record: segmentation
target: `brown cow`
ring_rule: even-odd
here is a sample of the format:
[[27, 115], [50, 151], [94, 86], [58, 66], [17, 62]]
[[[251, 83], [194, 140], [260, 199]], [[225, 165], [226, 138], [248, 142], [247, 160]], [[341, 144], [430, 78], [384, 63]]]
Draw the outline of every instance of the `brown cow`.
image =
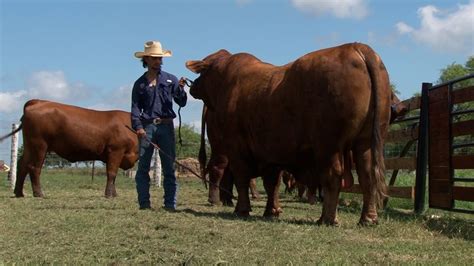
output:
[[14, 191], [16, 197], [23, 197], [23, 187], [26, 175], [30, 175], [34, 197], [40, 197], [44, 196], [40, 185], [40, 175], [43, 163], [47, 152], [52, 151], [72, 162], [81, 161], [100, 160], [106, 163], [107, 175], [107, 180], [105, 192], [105, 197], [113, 197], [117, 195], [114, 182], [119, 167], [125, 170], [133, 167], [138, 158], [138, 137], [130, 130], [126, 126], [130, 127], [130, 113], [122, 111], [98, 111], [42, 100], [31, 100], [25, 103], [22, 123], [17, 130], [0, 139], [0, 141], [23, 129], [23, 139], [24, 151], [19, 163], [19, 169]]
[[279, 67], [261, 61], [250, 54], [242, 53], [233, 55], [225, 50], [221, 50], [201, 60], [186, 62], [187, 69], [200, 74], [191, 87], [191, 96], [203, 100], [208, 107], [217, 113], [217, 120], [221, 126], [231, 170], [235, 175], [238, 197], [236, 212], [241, 215], [248, 215], [250, 210], [248, 191], [249, 178], [263, 174], [266, 193], [272, 198], [278, 174], [269, 170], [279, 166], [293, 173], [310, 169], [322, 184], [325, 198], [319, 223], [337, 224], [336, 211], [340, 188], [345, 166], [344, 155], [352, 149], [363, 194], [363, 206], [360, 223], [369, 224], [377, 222], [377, 205], [382, 203], [386, 193], [383, 158], [383, 140], [387, 132], [390, 116], [390, 86], [387, 72], [379, 56], [368, 45], [353, 43], [309, 53], [293, 62]]

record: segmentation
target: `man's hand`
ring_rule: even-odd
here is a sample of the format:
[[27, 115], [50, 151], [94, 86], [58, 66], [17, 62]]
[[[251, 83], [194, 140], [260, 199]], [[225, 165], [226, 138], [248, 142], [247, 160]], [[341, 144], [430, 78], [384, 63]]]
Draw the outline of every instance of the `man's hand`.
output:
[[183, 77], [181, 77], [179, 81], [179, 83], [178, 83], [180, 88], [183, 89], [186, 84], [186, 79]]
[[142, 138], [146, 136], [146, 131], [142, 128], [139, 129], [135, 132], [137, 132], [137, 136], [140, 138]]

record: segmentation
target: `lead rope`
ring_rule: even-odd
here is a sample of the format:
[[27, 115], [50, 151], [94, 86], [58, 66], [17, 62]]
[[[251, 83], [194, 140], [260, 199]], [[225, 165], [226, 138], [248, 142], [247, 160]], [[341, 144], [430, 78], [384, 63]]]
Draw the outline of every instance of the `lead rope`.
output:
[[[168, 154], [163, 151], [158, 145], [151, 141], [147, 135], [145, 135], [145, 139], [156, 148], [159, 152], [167, 157], [175, 163], [180, 166], [187, 170], [200, 179], [204, 182], [206, 182], [211, 185], [213, 185], [217, 187], [222, 191], [229, 194], [232, 198], [233, 200], [237, 200], [238, 199], [234, 196], [233, 196], [232, 192], [227, 190], [227, 189], [222, 188], [219, 184], [219, 186], [212, 182], [202, 177], [193, 170], [187, 166], [179, 162], [174, 158]], [[129, 126], [125, 125], [128, 129], [138, 136], [136, 131]]]
[[181, 105], [178, 109], [179, 124], [178, 131], [178, 141], [180, 145], [180, 147], [182, 147], [182, 143], [181, 130], [182, 121], [181, 116], [180, 109], [181, 111]]

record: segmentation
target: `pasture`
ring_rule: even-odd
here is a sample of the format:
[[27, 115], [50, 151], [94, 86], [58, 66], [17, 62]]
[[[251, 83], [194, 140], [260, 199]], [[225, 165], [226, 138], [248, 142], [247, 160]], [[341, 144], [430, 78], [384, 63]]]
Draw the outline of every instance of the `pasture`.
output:
[[114, 199], [104, 199], [105, 176], [98, 176], [92, 181], [90, 175], [73, 172], [43, 171], [42, 183], [46, 198], [33, 198], [29, 181], [25, 185], [26, 198], [13, 198], [4, 173], [0, 173], [0, 264], [135, 264], [139, 263], [156, 264], [239, 264], [274, 264], [283, 265], [332, 264], [385, 264], [389, 263], [430, 264], [471, 264], [474, 259], [474, 215], [457, 214], [431, 209], [421, 216], [414, 215], [408, 208], [413, 204], [407, 200], [390, 200], [387, 210], [381, 212], [380, 225], [372, 227], [360, 227], [356, 224], [360, 216], [361, 201], [359, 195], [344, 195], [339, 208], [340, 227], [317, 226], [316, 222], [321, 212], [321, 204], [311, 205], [301, 202], [292, 195], [285, 195], [281, 187], [283, 212], [279, 219], [262, 219], [265, 204], [263, 187], [260, 178], [257, 183], [263, 199], [253, 202], [252, 216], [244, 220], [233, 216], [233, 208], [207, 205], [207, 192], [200, 181], [193, 177], [180, 177], [179, 203], [177, 212], [168, 212], [162, 209], [162, 189], [157, 187], [152, 188], [152, 204], [155, 210], [138, 210], [134, 180], [119, 175], [116, 180], [118, 197]]

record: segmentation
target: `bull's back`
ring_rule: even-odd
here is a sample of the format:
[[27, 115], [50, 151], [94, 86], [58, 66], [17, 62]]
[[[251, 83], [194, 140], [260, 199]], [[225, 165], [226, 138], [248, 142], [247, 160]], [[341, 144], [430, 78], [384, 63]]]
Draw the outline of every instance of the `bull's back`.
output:
[[[348, 44], [323, 50], [308, 54], [297, 60], [289, 71], [285, 86], [289, 87], [294, 86], [300, 88], [296, 93], [296, 98], [299, 102], [300, 112], [306, 119], [315, 122], [311, 134], [316, 134], [326, 132], [326, 137], [335, 136], [351, 138], [355, 136], [373, 111], [373, 99], [372, 82], [364, 58], [356, 51], [358, 44]], [[326, 129], [321, 132], [321, 128]]]
[[[268, 157], [268, 153], [277, 156], [289, 156], [293, 150], [296, 154], [301, 150], [307, 150], [316, 143], [318, 147], [338, 148], [347, 144], [359, 134], [373, 113], [373, 92], [371, 87], [372, 83], [363, 57], [357, 52], [358, 44], [349, 44], [341, 46], [322, 50], [307, 54], [287, 66], [282, 77], [271, 79], [268, 86], [262, 86], [263, 93], [253, 98], [253, 102], [249, 101], [252, 97], [241, 97], [246, 104], [238, 113], [243, 113], [246, 117], [240, 122], [247, 124], [248, 131], [247, 140], [254, 144], [254, 153], [261, 153], [261, 157]], [[388, 78], [379, 90], [387, 90]], [[272, 158], [276, 161], [282, 158]], [[252, 111], [252, 106], [257, 109]]]

